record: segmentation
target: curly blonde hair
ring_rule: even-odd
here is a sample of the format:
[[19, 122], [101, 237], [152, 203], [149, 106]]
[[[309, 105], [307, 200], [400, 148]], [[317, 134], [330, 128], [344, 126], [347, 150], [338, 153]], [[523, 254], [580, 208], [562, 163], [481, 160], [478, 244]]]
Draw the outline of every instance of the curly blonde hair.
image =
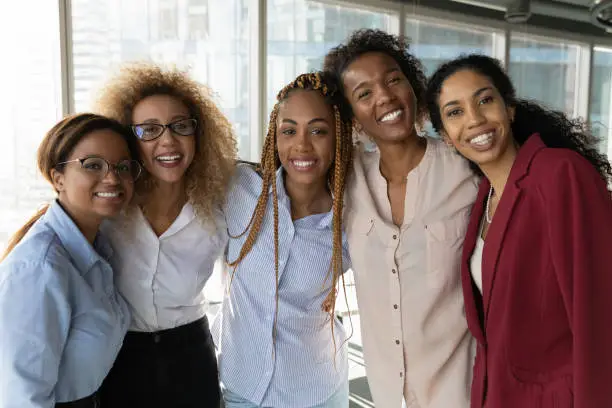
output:
[[[99, 97], [95, 104], [95, 109], [102, 114], [117, 120], [124, 125], [130, 125], [132, 121], [132, 112], [137, 103], [147, 97], [155, 95], [167, 95], [175, 97], [185, 104], [193, 118], [198, 122], [195, 135], [196, 145], [196, 152], [192, 163], [185, 174], [186, 195], [197, 216], [204, 221], [215, 219], [214, 215], [223, 205], [237, 159], [237, 145], [233, 129], [229, 121], [216, 104], [211, 89], [192, 79], [187, 72], [174, 68], [166, 68], [150, 63], [141, 62], [124, 64], [116, 75], [110, 79], [102, 89]], [[138, 181], [135, 187], [136, 196], [144, 196], [155, 184], [148, 174], [144, 174]]]

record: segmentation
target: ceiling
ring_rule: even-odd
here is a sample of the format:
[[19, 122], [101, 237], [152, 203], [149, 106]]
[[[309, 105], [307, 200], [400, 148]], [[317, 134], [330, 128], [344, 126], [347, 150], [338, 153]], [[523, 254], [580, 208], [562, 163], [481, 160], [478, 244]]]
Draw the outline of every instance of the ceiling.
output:
[[[608, 40], [612, 39], [612, 34], [607, 32], [606, 30], [591, 23], [590, 8], [596, 0], [531, 0], [531, 16], [528, 21], [527, 25], [566, 31], [596, 37], [604, 37]], [[419, 5], [434, 8], [465, 14], [473, 16], [505, 21], [505, 9], [508, 4], [519, 0], [398, 0], [405, 4]]]

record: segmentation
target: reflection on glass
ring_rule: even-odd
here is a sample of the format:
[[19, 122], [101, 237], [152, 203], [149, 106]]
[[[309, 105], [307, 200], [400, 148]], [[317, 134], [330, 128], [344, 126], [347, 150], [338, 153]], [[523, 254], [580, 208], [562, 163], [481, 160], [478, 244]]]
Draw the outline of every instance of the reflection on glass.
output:
[[612, 158], [612, 105], [611, 101], [612, 93], [612, 49], [596, 47], [593, 54], [593, 64], [591, 72], [590, 120], [593, 131], [601, 140], [600, 147], [600, 151], [607, 154], [609, 158]]
[[393, 33], [398, 33], [398, 19], [396, 15], [379, 12], [364, 11], [354, 8], [348, 8], [304, 0], [268, 0], [267, 81], [267, 109], [270, 113], [275, 102], [276, 95], [280, 89], [300, 73], [321, 69], [325, 54], [333, 47], [344, 41], [354, 31], [361, 28], [378, 28]]
[[57, 1], [21, 1], [1, 4], [4, 8], [0, 27], [1, 49], [7, 59], [0, 69], [4, 77], [3, 90], [5, 97], [0, 100], [0, 122], [2, 126], [3, 158], [0, 162], [0, 252], [4, 249], [9, 237], [33, 215], [39, 206], [53, 198], [53, 190], [39, 173], [36, 164], [36, 153], [43, 136], [62, 116], [60, 62], [59, 13]]
[[575, 108], [576, 89], [578, 65], [578, 46], [551, 39], [550, 42], [512, 35], [511, 42], [509, 72], [519, 96], [523, 98], [534, 99], [552, 109], [563, 111], [572, 117], [576, 115]]
[[493, 56], [495, 51], [495, 41], [498, 34], [490, 30], [480, 30], [464, 27], [454, 26], [442, 23], [418, 20], [413, 18], [406, 19], [405, 33], [410, 42], [410, 49], [423, 63], [427, 75], [431, 75], [439, 65], [463, 54], [478, 53]]
[[246, 158], [250, 149], [249, 118], [249, 47], [248, 0], [72, 0], [74, 82], [75, 107], [77, 111], [86, 110], [95, 96], [93, 92], [99, 87], [111, 68], [122, 62], [128, 61], [147, 60], [188, 69], [197, 80], [211, 87], [218, 96], [218, 102], [236, 129], [241, 154]]

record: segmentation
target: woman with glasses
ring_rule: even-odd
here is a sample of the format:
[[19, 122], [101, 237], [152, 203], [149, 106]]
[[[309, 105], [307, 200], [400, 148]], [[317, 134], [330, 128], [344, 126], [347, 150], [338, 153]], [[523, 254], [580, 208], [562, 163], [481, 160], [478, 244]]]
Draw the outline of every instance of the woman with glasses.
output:
[[162, 69], [153, 65], [137, 64], [125, 66], [103, 90], [98, 105], [102, 112], [131, 127], [146, 171], [136, 187], [134, 205], [124, 216], [105, 225], [115, 252], [111, 262], [117, 272], [117, 287], [127, 301], [132, 314], [132, 322], [121, 352], [102, 389], [103, 405], [113, 407], [210, 407], [219, 405], [220, 395], [216, 358], [206, 316], [207, 306], [203, 290], [227, 242], [227, 232], [221, 212], [236, 159], [235, 142], [230, 123], [213, 102], [210, 92], [180, 71]]
[[110, 255], [109, 246], [98, 229], [103, 219], [117, 215], [131, 199], [134, 182], [140, 174], [140, 166], [134, 159], [138, 151], [127, 129], [113, 120], [93, 114], [81, 114], [63, 119], [47, 133], [38, 150], [38, 168], [52, 185], [58, 197], [49, 205], [44, 207], [16, 233], [11, 240], [0, 265], [0, 407], [7, 408], [77, 407], [90, 408], [99, 406], [97, 392], [117, 356], [130, 321], [127, 303], [116, 293], [113, 283], [113, 272], [107, 260]]

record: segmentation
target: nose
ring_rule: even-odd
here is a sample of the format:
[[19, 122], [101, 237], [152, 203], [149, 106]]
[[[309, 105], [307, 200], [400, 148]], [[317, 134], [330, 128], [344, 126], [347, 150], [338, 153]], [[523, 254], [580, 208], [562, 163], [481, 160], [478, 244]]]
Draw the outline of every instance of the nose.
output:
[[387, 86], [380, 86], [379, 90], [378, 91], [378, 97], [376, 100], [377, 106], [381, 106], [391, 101], [395, 98], [394, 94], [391, 91]]
[[312, 149], [312, 142], [308, 129], [299, 129], [296, 135], [297, 148], [301, 151], [308, 151]]
[[468, 126], [471, 128], [476, 127], [481, 125], [487, 120], [481, 111], [478, 106], [471, 106], [466, 110], [466, 114], [468, 119]]
[[119, 177], [117, 173], [117, 169], [113, 166], [111, 165], [102, 180], [105, 184], [116, 185], [120, 184], [121, 183], [121, 179]]
[[159, 137], [159, 140], [162, 145], [170, 145], [175, 143], [176, 141], [175, 135], [172, 132], [170, 128], [166, 127], [163, 131]]

